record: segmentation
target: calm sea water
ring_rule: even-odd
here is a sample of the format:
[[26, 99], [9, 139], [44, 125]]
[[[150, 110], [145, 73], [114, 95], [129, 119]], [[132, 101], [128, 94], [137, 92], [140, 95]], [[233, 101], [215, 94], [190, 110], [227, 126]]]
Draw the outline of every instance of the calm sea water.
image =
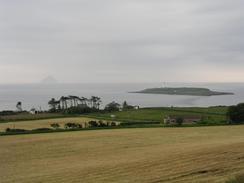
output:
[[180, 87], [184, 86], [189, 87], [205, 87], [213, 90], [236, 93], [235, 95], [215, 96], [208, 97], [190, 96], [155, 95], [151, 94], [141, 94], [129, 93], [127, 92], [140, 90], [152, 87], [160, 87], [164, 84], [156, 83], [136, 83], [132, 84], [56, 84], [52, 85], [36, 84], [12, 85], [0, 85], [0, 110], [15, 110], [16, 102], [21, 101], [24, 109], [28, 110], [33, 107], [37, 108], [48, 109], [48, 101], [52, 98], [59, 98], [60, 96], [73, 95], [88, 97], [94, 95], [102, 97], [103, 106], [111, 101], [115, 101], [121, 103], [126, 100], [129, 104], [136, 105], [143, 107], [179, 106], [184, 106], [188, 107], [193, 106], [205, 106], [228, 105], [236, 104], [244, 101], [244, 83], [167, 83], [166, 87]]

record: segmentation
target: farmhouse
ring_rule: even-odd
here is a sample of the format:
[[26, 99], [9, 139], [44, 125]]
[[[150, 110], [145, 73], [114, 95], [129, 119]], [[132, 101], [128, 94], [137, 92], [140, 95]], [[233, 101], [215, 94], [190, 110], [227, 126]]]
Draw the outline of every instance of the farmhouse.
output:
[[37, 110], [34, 108], [32, 108], [29, 112], [29, 113], [35, 115], [33, 114], [38, 114], [38, 110]]
[[178, 124], [180, 122], [183, 124], [194, 124], [201, 121], [202, 119], [202, 117], [200, 116], [180, 116], [180, 115], [178, 116], [174, 115], [176, 116], [169, 115], [171, 116], [166, 116], [168, 117], [164, 118], [164, 124]]

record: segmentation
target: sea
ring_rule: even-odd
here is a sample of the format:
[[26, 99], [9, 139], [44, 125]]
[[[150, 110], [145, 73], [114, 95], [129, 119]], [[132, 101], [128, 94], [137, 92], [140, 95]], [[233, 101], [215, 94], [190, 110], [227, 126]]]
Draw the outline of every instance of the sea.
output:
[[[35, 108], [39, 110], [45, 110], [49, 109], [48, 102], [52, 97], [58, 99], [62, 96], [74, 95], [82, 97], [100, 96], [102, 100], [102, 107], [113, 101], [120, 103], [126, 100], [128, 104], [144, 107], [200, 107], [233, 105], [244, 102], [244, 83], [178, 83], [173, 83], [98, 83], [64, 84], [18, 84], [0, 85], [0, 110], [16, 110], [16, 104], [20, 101], [24, 110], [30, 110], [31, 108]], [[211, 96], [185, 96], [153, 94], [147, 94], [129, 93], [131, 92], [153, 87], [202, 87], [217, 91], [229, 92], [233, 92], [235, 95]]]

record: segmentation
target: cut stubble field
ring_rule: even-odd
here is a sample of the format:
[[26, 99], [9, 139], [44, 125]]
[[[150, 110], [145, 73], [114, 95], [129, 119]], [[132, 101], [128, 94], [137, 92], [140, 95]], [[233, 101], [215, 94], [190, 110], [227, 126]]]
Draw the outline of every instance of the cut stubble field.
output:
[[125, 129], [105, 130], [61, 133], [5, 136], [0, 137], [0, 175], [2, 183], [15, 182], [23, 183], [44, 182], [84, 182], [88, 183], [97, 182], [129, 182], [148, 183], [165, 182], [169, 183], [196, 182], [224, 182], [236, 174], [241, 173], [244, 169], [244, 126], [221, 126], [217, 127], [174, 128]]
[[26, 121], [20, 121], [12, 122], [0, 123], [0, 132], [4, 132], [7, 128], [16, 129], [20, 129], [31, 130], [41, 128], [51, 128], [50, 124], [57, 123], [63, 128], [65, 124], [66, 123], [70, 123], [68, 122], [75, 123], [83, 124], [87, 122], [94, 119], [82, 117], [72, 117], [70, 118], [65, 118], [47, 119], [38, 120]]

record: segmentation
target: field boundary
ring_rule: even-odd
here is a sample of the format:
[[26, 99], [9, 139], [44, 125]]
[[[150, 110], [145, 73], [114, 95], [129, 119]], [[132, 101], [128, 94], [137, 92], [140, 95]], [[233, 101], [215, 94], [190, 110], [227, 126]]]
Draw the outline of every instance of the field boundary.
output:
[[4, 121], [6, 120], [0, 120], [0, 124], [3, 123], [19, 122], [31, 121], [36, 122], [34, 121], [45, 120], [58, 119], [62, 118], [60, 119], [65, 118], [78, 118], [83, 116], [79, 115], [65, 115], [61, 116], [62, 114], [60, 116], [56, 116], [43, 118], [35, 118], [31, 119], [27, 118], [29, 119], [25, 119], [9, 120]]
[[204, 112], [197, 111], [191, 110], [183, 110], [175, 108], [166, 108], [168, 107], [162, 108], [163, 107], [160, 107], [156, 108], [142, 108], [145, 109], [162, 109], [166, 111], [171, 111], [180, 112], [191, 113], [202, 114], [217, 115], [224, 116], [227, 115], [223, 113], [207, 112], [208, 111]]
[[0, 132], [0, 136], [22, 135], [35, 134], [53, 133], [66, 132], [82, 131], [101, 130], [112, 130], [121, 129], [148, 128], [193, 128], [202, 127], [227, 126], [235, 126], [244, 125], [244, 124], [213, 124], [209, 125], [204, 124], [192, 125], [183, 125], [179, 126], [173, 125], [152, 124], [141, 124], [139, 123], [137, 124], [124, 125], [113, 127], [96, 127], [88, 128], [70, 129], [57, 129], [39, 130], [27, 130], [23, 132]]

